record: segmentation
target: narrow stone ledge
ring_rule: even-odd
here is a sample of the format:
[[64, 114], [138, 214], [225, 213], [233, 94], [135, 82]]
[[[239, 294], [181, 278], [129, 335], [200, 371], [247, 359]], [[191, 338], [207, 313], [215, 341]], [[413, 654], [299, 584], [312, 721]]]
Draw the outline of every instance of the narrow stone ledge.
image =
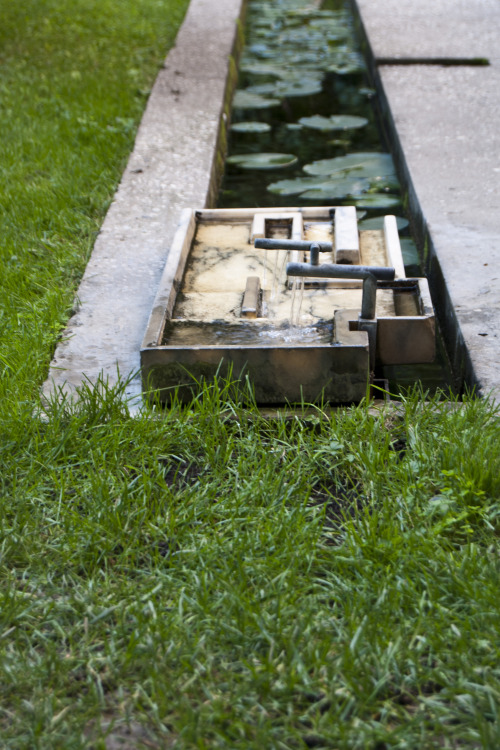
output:
[[[498, 209], [500, 197], [500, 133], [497, 127], [500, 116], [500, 61], [497, 51], [500, 47], [500, 6], [491, 0], [471, 0], [466, 3], [449, 0], [352, 0], [363, 36], [373, 84], [377, 90], [386, 139], [391, 145], [402, 183], [446, 347], [457, 377], [457, 388], [475, 388], [481, 395], [490, 395], [500, 404], [500, 275], [497, 271], [499, 254], [500, 216]], [[397, 58], [413, 58], [470, 60], [470, 55], [481, 60], [489, 58], [490, 65], [397, 64]]]
[[106, 216], [78, 291], [76, 309], [58, 346], [43, 391], [45, 395], [61, 392], [72, 394], [85, 382], [96, 383], [100, 378], [114, 386], [119, 378], [130, 379], [127, 395], [136, 399], [140, 397], [139, 351], [170, 244], [183, 209], [187, 207], [203, 207], [213, 202], [225, 149], [225, 130], [236, 77], [236, 61], [242, 42], [239, 20], [243, 13], [245, 0], [191, 0], [185, 19], [155, 83], [138, 132], [134, 148], [112, 204]]

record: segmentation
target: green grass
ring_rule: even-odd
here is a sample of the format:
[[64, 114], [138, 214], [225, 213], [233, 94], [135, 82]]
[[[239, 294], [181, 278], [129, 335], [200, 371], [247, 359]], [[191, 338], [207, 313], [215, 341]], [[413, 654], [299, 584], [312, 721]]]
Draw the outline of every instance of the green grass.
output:
[[267, 420], [254, 409], [241, 407], [211, 386], [189, 409], [173, 406], [163, 419], [127, 418], [119, 394], [88, 389], [79, 408], [56, 404], [49, 422], [33, 421], [17, 444], [14, 474], [10, 447], [2, 450], [3, 515], [2, 520], [3, 587], [0, 628], [4, 650], [0, 725], [5, 747], [103, 747], [128, 736], [128, 747], [146, 747], [213, 748], [368, 748], [497, 747], [499, 694], [498, 515], [500, 511], [500, 424], [485, 402], [470, 401], [456, 411], [447, 402], [424, 404], [415, 395], [404, 400], [399, 411], [375, 414], [366, 407], [342, 410], [330, 419], [319, 414], [307, 420]]
[[0, 174], [1, 237], [0, 246], [2, 316], [1, 321], [1, 361], [12, 378], [12, 390], [16, 398], [33, 397], [45, 372], [56, 340], [70, 313], [73, 296], [104, 214], [123, 170], [155, 74], [173, 40], [188, 0], [25, 0], [0, 4]]
[[0, 746], [11, 749], [94, 748], [339, 748], [496, 748], [500, 746], [499, 596], [500, 420], [488, 401], [424, 402], [418, 390], [406, 396], [396, 410], [342, 409], [329, 418], [319, 410], [309, 419], [265, 419], [248, 400], [243, 408], [232, 387], [208, 386], [188, 408], [175, 405], [161, 416], [148, 410], [131, 419], [123, 400], [124, 386], [83, 388], [80, 404], [53, 403], [45, 419], [37, 419], [38, 392], [92, 243], [127, 156], [148, 89], [186, 4], [121, 0], [53, 2], [4, 3], [0, 12], [1, 112], [1, 299], [2, 333], [0, 399]]

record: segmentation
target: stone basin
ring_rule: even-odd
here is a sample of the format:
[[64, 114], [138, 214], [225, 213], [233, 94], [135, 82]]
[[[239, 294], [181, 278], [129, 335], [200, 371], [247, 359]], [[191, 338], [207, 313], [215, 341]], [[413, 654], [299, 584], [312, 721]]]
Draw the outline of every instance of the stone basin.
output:
[[[352, 403], [364, 398], [375, 365], [429, 362], [435, 358], [434, 316], [426, 279], [406, 279], [394, 216], [385, 218], [384, 230], [357, 231], [355, 208], [309, 208], [185, 210], [171, 248], [141, 350], [141, 369], [144, 390], [167, 402], [177, 389], [181, 400], [188, 400], [198, 391], [203, 380], [215, 377], [249, 378], [258, 403], [273, 404], [323, 400], [333, 403]], [[304, 250], [264, 250], [255, 248], [255, 240], [263, 238], [320, 243], [319, 262], [395, 268], [394, 281], [378, 281], [372, 344], [359, 319], [363, 290], [359, 280], [311, 277], [298, 279], [287, 276], [287, 261], [308, 261]]]

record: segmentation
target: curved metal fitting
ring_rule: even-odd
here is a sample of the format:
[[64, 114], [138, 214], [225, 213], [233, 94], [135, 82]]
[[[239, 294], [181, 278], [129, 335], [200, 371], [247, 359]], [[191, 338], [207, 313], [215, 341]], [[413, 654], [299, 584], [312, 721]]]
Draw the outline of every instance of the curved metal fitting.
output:
[[309, 253], [310, 251], [310, 264], [316, 267], [319, 263], [319, 254], [321, 250], [320, 244], [316, 242], [310, 244]]
[[256, 239], [254, 245], [256, 249], [279, 250], [301, 250], [306, 252], [311, 250], [311, 245], [316, 245], [321, 252], [332, 252], [332, 242], [312, 242], [304, 240], [296, 240], [274, 239], [260, 238], [262, 239]]
[[390, 281], [394, 279], [395, 269], [391, 267], [383, 266], [379, 267], [375, 266], [367, 266], [343, 264], [328, 264], [314, 265], [307, 263], [291, 262], [286, 265], [286, 273], [290, 276], [298, 276], [324, 278], [357, 279], [362, 280], [366, 274], [370, 274], [377, 280]]
[[395, 269], [390, 267], [373, 267], [338, 264], [327, 264], [315, 265], [304, 263], [288, 263], [286, 269], [287, 276], [297, 276], [319, 278], [362, 279], [363, 285], [361, 318], [371, 320], [375, 318], [376, 300], [377, 280], [393, 280], [395, 275]]

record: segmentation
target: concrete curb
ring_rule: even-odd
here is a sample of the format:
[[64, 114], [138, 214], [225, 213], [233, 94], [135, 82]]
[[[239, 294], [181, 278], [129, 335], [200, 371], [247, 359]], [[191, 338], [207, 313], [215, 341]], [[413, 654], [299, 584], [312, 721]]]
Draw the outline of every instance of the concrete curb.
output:
[[[374, 84], [377, 89], [388, 142], [392, 144], [408, 202], [440, 325], [457, 380], [457, 388], [467, 386], [500, 402], [500, 274], [496, 272], [499, 257], [500, 217], [500, 133], [496, 125], [500, 116], [500, 7], [495, 0], [420, 0], [352, 0], [364, 38]], [[467, 62], [473, 58], [488, 58], [491, 65], [482, 67]], [[446, 57], [448, 65], [439, 64]]]
[[226, 144], [225, 135], [237, 73], [237, 59], [242, 42], [241, 19], [245, 0], [191, 0], [185, 19], [155, 83], [137, 135], [136, 142], [113, 202], [106, 216], [78, 291], [77, 311], [71, 319], [56, 352], [43, 391], [46, 396], [60, 390], [71, 395], [84, 382], [96, 383], [100, 378], [114, 386], [120, 377], [132, 377], [126, 393], [131, 398], [140, 396], [139, 350], [172, 238], [184, 207], [209, 207], [217, 194], [218, 182], [223, 170]]

